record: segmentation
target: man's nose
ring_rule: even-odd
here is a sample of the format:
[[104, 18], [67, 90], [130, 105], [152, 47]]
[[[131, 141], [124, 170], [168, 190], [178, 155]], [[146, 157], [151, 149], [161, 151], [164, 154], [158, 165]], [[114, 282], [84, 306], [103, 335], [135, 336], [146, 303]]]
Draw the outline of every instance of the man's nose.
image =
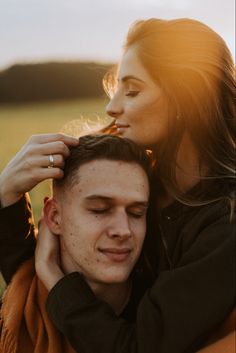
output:
[[129, 238], [130, 236], [131, 238], [132, 233], [128, 216], [125, 211], [122, 211], [114, 215], [110, 221], [108, 229], [108, 236], [112, 238], [119, 238], [120, 240], [124, 240]]
[[106, 107], [106, 113], [110, 116], [114, 118], [118, 118], [123, 112], [123, 106], [120, 98], [119, 100], [118, 97], [114, 96], [110, 101]]

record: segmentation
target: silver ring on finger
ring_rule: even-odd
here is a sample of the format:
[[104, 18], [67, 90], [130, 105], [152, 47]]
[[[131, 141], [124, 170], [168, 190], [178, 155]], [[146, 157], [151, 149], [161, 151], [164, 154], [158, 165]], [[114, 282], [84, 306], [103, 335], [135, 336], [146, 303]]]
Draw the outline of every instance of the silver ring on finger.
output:
[[49, 162], [48, 168], [53, 168], [54, 166], [54, 158], [52, 154], [51, 154], [48, 156]]

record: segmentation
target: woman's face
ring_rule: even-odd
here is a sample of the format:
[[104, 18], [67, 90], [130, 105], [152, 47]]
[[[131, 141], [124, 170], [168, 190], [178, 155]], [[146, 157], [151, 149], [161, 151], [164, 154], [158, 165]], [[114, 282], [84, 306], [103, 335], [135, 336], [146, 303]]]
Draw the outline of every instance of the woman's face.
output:
[[146, 147], [150, 147], [166, 138], [168, 126], [168, 109], [167, 100], [162, 89], [158, 84], [154, 82], [152, 78], [140, 61], [136, 53], [135, 48], [130, 47], [123, 56], [119, 67], [117, 81], [117, 88], [114, 95], [107, 106], [107, 113], [111, 116], [115, 118], [118, 133], [122, 136], [130, 139], [137, 143]]

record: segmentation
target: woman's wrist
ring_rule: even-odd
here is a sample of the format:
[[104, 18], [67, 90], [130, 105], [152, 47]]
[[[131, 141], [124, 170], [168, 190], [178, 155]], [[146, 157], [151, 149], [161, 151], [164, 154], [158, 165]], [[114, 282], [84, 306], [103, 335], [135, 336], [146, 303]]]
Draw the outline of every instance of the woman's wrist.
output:
[[42, 265], [40, 269], [37, 272], [39, 278], [42, 282], [48, 291], [49, 291], [55, 286], [58, 281], [64, 277], [64, 274], [59, 267], [55, 266], [44, 266]]
[[13, 190], [8, 190], [7, 185], [6, 187], [3, 181], [2, 183], [0, 179], [0, 204], [2, 208], [7, 207], [15, 203], [20, 200], [23, 195], [23, 194], [18, 193], [11, 191]]
[[44, 284], [48, 291], [50, 291], [64, 276], [64, 274], [63, 273], [58, 271], [59, 272], [49, 273], [47, 280], [45, 280]]

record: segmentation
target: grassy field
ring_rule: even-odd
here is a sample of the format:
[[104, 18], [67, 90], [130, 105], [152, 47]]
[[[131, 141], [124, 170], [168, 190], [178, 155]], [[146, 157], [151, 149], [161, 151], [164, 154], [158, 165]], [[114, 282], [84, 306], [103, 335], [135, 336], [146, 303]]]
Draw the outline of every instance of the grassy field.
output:
[[[61, 102], [52, 102], [37, 104], [18, 105], [12, 106], [8, 105], [0, 106], [0, 172], [7, 163], [15, 154], [32, 134], [63, 131], [73, 135], [78, 135], [84, 126], [87, 130], [86, 121], [95, 128], [98, 123], [107, 123], [108, 119], [105, 115], [104, 111], [106, 103], [106, 99], [89, 99], [87, 100], [81, 100]], [[50, 180], [42, 183], [30, 192], [36, 223], [40, 215], [43, 197], [50, 194]], [[0, 298], [3, 288], [2, 281], [0, 275]]]

